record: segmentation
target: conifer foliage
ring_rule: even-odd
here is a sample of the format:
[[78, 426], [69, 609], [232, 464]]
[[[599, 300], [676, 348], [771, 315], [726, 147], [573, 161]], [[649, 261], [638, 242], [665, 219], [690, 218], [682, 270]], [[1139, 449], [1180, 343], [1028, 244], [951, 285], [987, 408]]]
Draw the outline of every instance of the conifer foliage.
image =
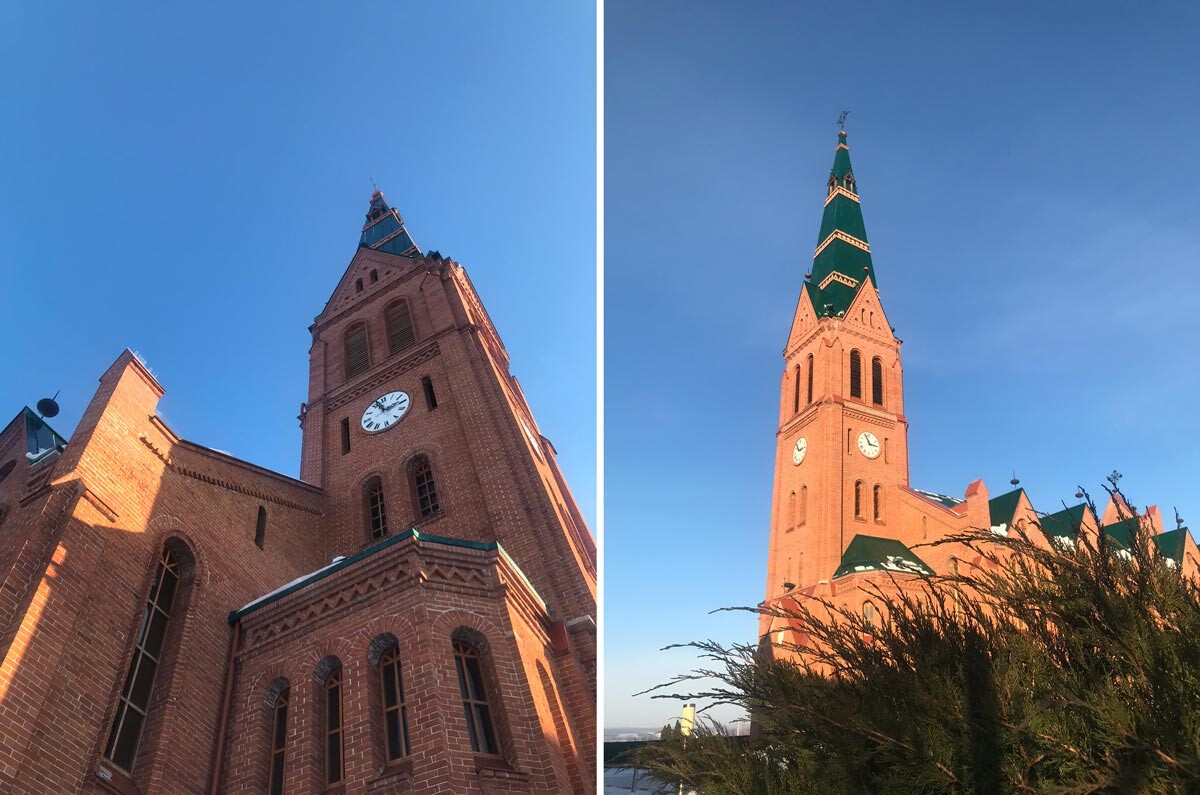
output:
[[[907, 583], [904, 589], [865, 586], [881, 615], [869, 625], [858, 613], [816, 598], [752, 610], [808, 627], [806, 641], [728, 647], [711, 641], [685, 644], [701, 653], [703, 668], [654, 688], [657, 697], [741, 705], [753, 718], [757, 731], [749, 743], [737, 742], [708, 720], [688, 738], [648, 745], [640, 761], [659, 776], [706, 795], [807, 795], [811, 793], [1179, 793], [1200, 791], [1200, 588], [1159, 556], [1151, 535], [1134, 516], [1125, 518], [1131, 540], [1127, 548], [1103, 534], [1080, 533], [1074, 545], [1051, 542], [1063, 530], [1048, 527], [1016, 528], [1005, 538], [982, 528], [938, 541], [970, 548], [983, 562]], [[779, 660], [780, 650], [804, 653], [799, 662]]]

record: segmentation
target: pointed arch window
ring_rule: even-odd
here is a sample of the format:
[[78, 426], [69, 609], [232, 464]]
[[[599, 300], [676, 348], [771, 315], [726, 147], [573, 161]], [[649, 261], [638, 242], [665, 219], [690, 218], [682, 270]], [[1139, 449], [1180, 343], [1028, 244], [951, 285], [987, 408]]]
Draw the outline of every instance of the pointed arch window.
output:
[[476, 753], [494, 755], [499, 754], [499, 747], [497, 741], [483, 674], [482, 658], [478, 649], [463, 641], [454, 641], [454, 652], [456, 669], [464, 712], [468, 728], [472, 751]]
[[389, 354], [395, 354], [417, 342], [408, 301], [400, 300], [388, 306], [385, 312], [385, 325], [388, 343]]
[[880, 357], [873, 357], [872, 362], [872, 402], [876, 405], [883, 405], [883, 378], [882, 363]]
[[440, 502], [432, 468], [428, 456], [420, 454], [412, 458], [408, 465], [408, 473], [414, 501], [419, 517], [423, 519], [434, 515], [440, 512]]
[[269, 795], [284, 795], [284, 768], [287, 732], [287, 720], [290, 689], [286, 687], [276, 698], [273, 708], [272, 733], [270, 764], [268, 781], [269, 789]]
[[404, 694], [399, 648], [397, 644], [393, 644], [380, 658], [379, 669], [381, 684], [384, 733], [384, 745], [386, 760], [389, 764], [411, 754], [407, 723], [407, 707]]
[[855, 482], [854, 487], [854, 516], [857, 518], [863, 518], [863, 481], [860, 480]]
[[808, 358], [807, 381], [807, 404], [811, 404], [813, 400], [814, 361], [814, 354], [809, 354]]
[[150, 710], [150, 700], [158, 673], [161, 666], [168, 627], [183, 578], [183, 570], [179, 556], [170, 546], [164, 546], [157, 565], [153, 582], [144, 607], [127, 676], [119, 698], [110, 734], [103, 757], [125, 773], [132, 773], [143, 728]]
[[324, 695], [324, 766], [326, 785], [340, 784], [343, 778], [343, 728], [342, 705], [342, 670], [340, 665], [327, 675], [323, 683]]
[[376, 476], [369, 479], [364, 486], [364, 493], [367, 521], [367, 529], [372, 540], [378, 540], [388, 535], [385, 499], [381, 478]]
[[793, 385], [794, 389], [793, 400], [793, 413], [799, 412], [800, 401], [801, 367], [798, 365], [794, 367], [793, 380]]
[[868, 629], [874, 629], [876, 617], [876, 610], [874, 604], [868, 601], [863, 604], [862, 613], [864, 626]]
[[861, 399], [862, 395], [862, 368], [861, 355], [858, 350], [852, 350], [850, 354], [850, 396], [853, 398]]
[[882, 490], [880, 484], [875, 484], [873, 488], [873, 517], [875, 521], [882, 521], [883, 516], [882, 505]]
[[346, 378], [351, 378], [367, 370], [370, 366], [367, 328], [365, 322], [354, 323], [346, 332], [344, 339], [345, 371]]

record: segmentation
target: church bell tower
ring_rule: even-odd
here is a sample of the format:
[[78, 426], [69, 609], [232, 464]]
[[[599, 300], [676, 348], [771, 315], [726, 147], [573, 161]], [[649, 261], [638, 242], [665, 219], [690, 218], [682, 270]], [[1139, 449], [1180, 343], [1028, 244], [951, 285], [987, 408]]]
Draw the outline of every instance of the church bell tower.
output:
[[812, 590], [831, 580], [849, 543], [856, 535], [889, 536], [888, 523], [897, 524], [896, 494], [908, 484], [907, 423], [904, 415], [900, 342], [883, 311], [845, 130], [839, 131], [811, 272], [805, 275], [784, 352], [766, 593], [768, 602], [796, 590]]

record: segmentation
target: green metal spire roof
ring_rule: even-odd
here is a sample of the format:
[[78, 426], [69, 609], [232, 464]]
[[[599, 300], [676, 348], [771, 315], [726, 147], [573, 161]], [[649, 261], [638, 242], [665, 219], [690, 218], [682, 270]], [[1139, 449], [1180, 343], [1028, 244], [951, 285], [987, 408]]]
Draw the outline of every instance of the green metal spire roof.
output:
[[1058, 537], [1068, 539], [1073, 543], [1078, 537], [1084, 515], [1085, 503], [1076, 505], [1046, 516], [1041, 518], [1040, 523], [1043, 533], [1049, 538]]
[[875, 284], [875, 276], [845, 132], [840, 130], [834, 161], [827, 184], [827, 197], [810, 276], [807, 285], [818, 316], [835, 315], [846, 311], [864, 280], [868, 278]]
[[1012, 491], [990, 499], [989, 504], [990, 522], [993, 527], [1003, 524], [1011, 525], [1021, 496], [1024, 492], [1022, 488], [1018, 488]]
[[856, 534], [847, 547], [842, 556], [840, 565], [833, 575], [834, 579], [851, 574], [872, 571], [887, 571], [902, 573], [932, 575], [934, 572], [904, 544], [894, 539]]
[[381, 191], [376, 190], [371, 197], [370, 204], [358, 246], [407, 257], [419, 256], [422, 252], [416, 245], [404, 226], [403, 220], [397, 210], [389, 206]]

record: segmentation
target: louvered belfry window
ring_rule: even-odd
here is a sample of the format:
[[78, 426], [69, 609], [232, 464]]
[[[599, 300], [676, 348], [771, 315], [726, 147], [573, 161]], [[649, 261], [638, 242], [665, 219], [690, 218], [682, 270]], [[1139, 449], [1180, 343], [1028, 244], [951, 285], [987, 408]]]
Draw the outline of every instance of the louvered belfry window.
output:
[[104, 754], [105, 758], [126, 773], [132, 772], [140, 738], [149, 710], [150, 698], [161, 661], [168, 624], [181, 580], [181, 567], [179, 559], [169, 547], [164, 547], [157, 566], [154, 582], [146, 601], [137, 635], [136, 645], [114, 717], [113, 726]]
[[808, 356], [807, 385], [807, 404], [811, 404], [813, 400], [814, 359], [813, 353]]
[[389, 350], [389, 354], [395, 354], [415, 343], [416, 339], [415, 332], [409, 307], [407, 301], [398, 301], [388, 307], [385, 313], [385, 323]]
[[861, 399], [862, 395], [862, 389], [861, 356], [858, 350], [852, 350], [850, 354], [850, 393], [851, 397]]
[[875, 356], [872, 360], [872, 402], [876, 405], [883, 405], [883, 375], [881, 359]]
[[419, 455], [412, 460], [409, 465], [410, 477], [419, 516], [424, 519], [439, 512], [440, 506], [432, 469], [428, 457], [424, 455]]
[[345, 337], [345, 373], [347, 378], [351, 378], [369, 369], [369, 355], [366, 323], [357, 323], [347, 330]]

